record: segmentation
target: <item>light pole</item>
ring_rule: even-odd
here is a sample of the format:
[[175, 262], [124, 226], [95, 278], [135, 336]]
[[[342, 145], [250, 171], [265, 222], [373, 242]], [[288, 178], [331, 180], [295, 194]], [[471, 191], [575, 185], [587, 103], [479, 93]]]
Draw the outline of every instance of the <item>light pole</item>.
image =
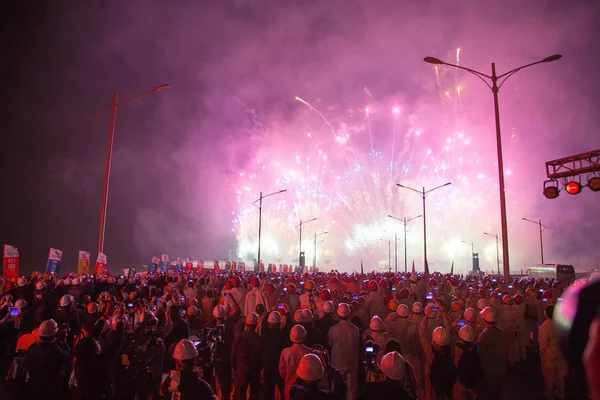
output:
[[260, 269], [261, 255], [261, 239], [262, 217], [262, 200], [267, 197], [285, 192], [287, 191], [285, 189], [279, 191], [268, 194], [263, 196], [262, 191], [260, 192], [260, 196], [257, 200], [252, 203], [254, 206], [258, 202], [259, 215], [258, 238], [258, 250], [257, 259], [258, 269]]
[[388, 243], [388, 272], [391, 272], [391, 240], [384, 239], [380, 239], [380, 240]]
[[[499, 110], [498, 95], [498, 91], [507, 79], [514, 74], [523, 69], [537, 64], [551, 62], [560, 59], [562, 55], [556, 54], [545, 58], [539, 61], [524, 65], [497, 76], [496, 71], [495, 63], [491, 63], [492, 75], [490, 76], [474, 70], [457, 65], [447, 63], [439, 59], [432, 57], [425, 57], [423, 61], [433, 64], [445, 65], [464, 70], [476, 76], [484, 82], [491, 90], [493, 94], [495, 117], [498, 165], [501, 222], [502, 226], [503, 262], [504, 281], [509, 281], [510, 275], [508, 236], [504, 175], [501, 135]], [[498, 80], [503, 79], [498, 85]], [[487, 82], [492, 81], [492, 86]]]
[[316, 268], [316, 262], [317, 244], [317, 237], [329, 233], [326, 231], [318, 234], [316, 232], [313, 238], [314, 238], [314, 246], [313, 263], [313, 267]]
[[300, 220], [300, 223], [294, 228], [299, 228], [299, 253], [298, 262], [299, 266], [303, 267], [304, 266], [300, 265], [300, 257], [302, 250], [302, 226], [303, 224], [317, 220], [316, 216], [315, 218], [305, 221]]
[[423, 238], [424, 246], [424, 272], [429, 275], [429, 269], [427, 259], [427, 245], [426, 222], [426, 202], [425, 202], [427, 195], [436, 190], [447, 186], [452, 184], [449, 182], [445, 184], [426, 191], [424, 186], [422, 191], [409, 187], [403, 185], [398, 183], [397, 186], [403, 188], [408, 189], [418, 194], [422, 197], [423, 221], [423, 234], [424, 240]]
[[500, 275], [500, 265], [499, 246], [499, 242], [500, 238], [499, 238], [498, 234], [494, 234], [486, 233], [484, 231], [484, 235], [487, 235], [495, 238], [496, 240], [497, 259], [497, 274]]
[[403, 219], [397, 217], [390, 214], [388, 217], [403, 222], [404, 228], [404, 268], [406, 274], [407, 272], [407, 223], [417, 218], [423, 217], [420, 215], [413, 217], [407, 219], [406, 217], [402, 218]]
[[170, 87], [168, 84], [164, 84], [154, 88], [154, 89], [129, 97], [124, 100], [118, 101], [118, 92], [115, 91], [112, 105], [94, 118], [98, 120], [106, 113], [111, 112], [111, 120], [109, 134], [107, 156], [104, 179], [103, 192], [98, 240], [98, 253], [103, 252], [104, 241], [106, 221], [107, 204], [112, 158], [112, 152], [115, 132], [116, 116], [117, 107], [129, 101], [152, 93], [157, 92]]
[[[397, 234], [396, 232], [391, 232], [386, 230], [382, 230], [385, 232], [394, 234], [395, 254], [395, 273], [397, 273], [397, 264], [398, 260], [397, 255], [397, 243], [398, 239]], [[391, 265], [390, 267], [390, 272], [391, 270]]]
[[474, 263], [473, 259], [474, 251], [474, 247], [475, 247], [473, 242], [462, 241], [462, 242], [471, 246], [471, 255], [472, 267], [472, 271], [474, 268]]
[[548, 229], [547, 227], [543, 225], [541, 219], [537, 221], [530, 220], [526, 218], [522, 218], [522, 220], [533, 223], [537, 225], [539, 225], [540, 247], [541, 255], [541, 264], [544, 264], [544, 259], [543, 240], [543, 234], [542, 236], [543, 229]]

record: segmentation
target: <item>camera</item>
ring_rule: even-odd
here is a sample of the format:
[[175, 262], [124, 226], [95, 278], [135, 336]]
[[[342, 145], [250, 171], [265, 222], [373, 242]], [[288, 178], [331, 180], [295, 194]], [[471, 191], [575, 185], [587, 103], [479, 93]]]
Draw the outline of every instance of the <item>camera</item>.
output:
[[370, 336], [365, 340], [364, 357], [364, 363], [367, 373], [376, 373], [376, 374], [380, 373], [380, 369], [377, 363], [377, 354], [379, 350], [379, 347]]
[[457, 326], [461, 326], [459, 327], [465, 326], [466, 322], [464, 320], [460, 320], [457, 322]]
[[10, 306], [9, 311], [11, 317], [15, 317], [19, 315], [20, 313], [20, 308], [16, 307], [11, 307]]
[[432, 293], [428, 293], [426, 297], [427, 300], [432, 300], [433, 298], [433, 297]]

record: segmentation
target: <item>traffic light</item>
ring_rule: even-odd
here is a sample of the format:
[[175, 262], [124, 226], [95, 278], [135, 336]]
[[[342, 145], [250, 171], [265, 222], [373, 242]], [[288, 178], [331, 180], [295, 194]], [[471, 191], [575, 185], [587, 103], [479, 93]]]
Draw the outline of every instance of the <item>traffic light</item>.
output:
[[554, 180], [549, 180], [544, 182], [544, 190], [543, 192], [545, 197], [549, 199], [554, 199], [558, 197], [559, 193], [558, 182]]
[[600, 191], [600, 177], [591, 177], [593, 178], [589, 179], [588, 184], [589, 189], [593, 191]]
[[565, 185], [565, 190], [568, 194], [573, 195], [579, 194], [581, 192], [582, 188], [581, 184], [577, 182], [573, 181], [569, 182]]

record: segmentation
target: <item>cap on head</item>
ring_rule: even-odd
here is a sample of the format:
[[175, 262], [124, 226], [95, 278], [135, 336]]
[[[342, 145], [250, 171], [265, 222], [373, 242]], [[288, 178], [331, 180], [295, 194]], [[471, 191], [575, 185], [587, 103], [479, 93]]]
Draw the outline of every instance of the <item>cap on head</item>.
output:
[[180, 361], [189, 360], [193, 359], [198, 356], [198, 351], [196, 347], [189, 339], [182, 339], [176, 344], [173, 354], [173, 358]]
[[324, 368], [320, 358], [314, 354], [310, 353], [303, 356], [298, 364], [296, 373], [299, 378], [305, 381], [310, 382], [319, 381], [322, 377], [324, 373]]
[[471, 308], [467, 308], [464, 313], [464, 319], [468, 322], [476, 322], [477, 312], [475, 309]]
[[396, 311], [399, 305], [399, 302], [397, 300], [393, 299], [388, 302], [388, 306], [389, 310], [394, 311]]
[[311, 323], [313, 320], [313, 314], [311, 310], [309, 309], [303, 309], [301, 312], [301, 322], [304, 323]]
[[225, 318], [226, 312], [225, 308], [223, 305], [219, 304], [215, 306], [212, 312], [213, 316], [217, 319], [221, 319]]
[[334, 312], [335, 310], [335, 308], [332, 301], [326, 301], [323, 305], [323, 312], [326, 313], [330, 314]]
[[485, 307], [481, 312], [481, 316], [484, 321], [488, 323], [495, 323], [497, 320], [497, 315], [496, 310], [490, 307]]
[[445, 346], [449, 344], [449, 339], [450, 339], [448, 331], [445, 327], [439, 327], [435, 328], [432, 334], [432, 339], [434, 343], [440, 346]]
[[277, 311], [273, 311], [269, 314], [268, 319], [268, 324], [273, 325], [279, 325], [281, 322], [281, 314]]
[[479, 299], [476, 304], [478, 309], [479, 310], [481, 311], [482, 310], [489, 305], [486, 299]]
[[63, 307], [67, 307], [73, 304], [74, 303], [74, 299], [72, 295], [68, 294], [64, 295], [63, 295], [60, 300], [60, 306]]
[[459, 338], [464, 341], [467, 342], [474, 342], [476, 341], [476, 337], [475, 330], [469, 325], [464, 325], [459, 331]]
[[256, 313], [252, 312], [247, 315], [245, 319], [245, 324], [251, 326], [256, 326], [258, 323], [258, 316]]
[[306, 333], [307, 335], [305, 328], [301, 325], [294, 325], [290, 331], [290, 341], [294, 343], [302, 343], [304, 342], [306, 338]]
[[337, 311], [338, 316], [342, 318], [347, 318], [350, 316], [351, 312], [350, 306], [349, 305], [345, 303], [340, 303], [342, 304], [339, 304]]
[[51, 319], [44, 321], [40, 324], [38, 332], [39, 336], [43, 338], [55, 336], [58, 332], [58, 326], [55, 320]]
[[416, 314], [419, 314], [423, 313], [423, 307], [421, 303], [419, 302], [415, 302], [412, 307], [412, 312]]
[[382, 358], [380, 363], [380, 367], [383, 374], [388, 378], [392, 380], [401, 380], [404, 378], [406, 371], [406, 364], [404, 359], [399, 353], [394, 351], [386, 354]]
[[374, 316], [371, 320], [369, 326], [369, 328], [373, 331], [378, 332], [382, 330], [383, 330], [383, 322], [379, 316]]
[[396, 311], [396, 312], [399, 317], [405, 318], [409, 316], [409, 310], [407, 305], [403, 304], [399, 305]]

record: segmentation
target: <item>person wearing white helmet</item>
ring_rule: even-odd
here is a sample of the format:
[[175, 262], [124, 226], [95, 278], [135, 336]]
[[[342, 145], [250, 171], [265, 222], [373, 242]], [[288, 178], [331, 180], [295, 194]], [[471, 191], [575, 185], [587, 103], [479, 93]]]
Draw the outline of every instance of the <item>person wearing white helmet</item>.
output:
[[232, 377], [231, 372], [232, 372], [231, 361], [232, 363], [231, 351], [234, 341], [234, 327], [233, 320], [226, 318], [226, 311], [224, 306], [218, 303], [211, 312], [215, 320], [215, 324], [213, 326], [217, 329], [222, 331], [223, 344], [217, 347], [215, 357], [215, 362], [216, 378], [219, 383], [221, 398], [230, 398]]
[[481, 363], [479, 357], [479, 348], [477, 344], [477, 338], [476, 331], [469, 325], [464, 324], [458, 332], [459, 341], [456, 344], [454, 354], [454, 361], [456, 366], [457, 378], [454, 391], [454, 399], [459, 400], [477, 399], [479, 394], [478, 388], [482, 375]]
[[[320, 352], [305, 354], [300, 360], [296, 371], [297, 379], [291, 388], [289, 397], [291, 400], [310, 399], [340, 399], [345, 397], [347, 391], [347, 387], [341, 374], [330, 365], [320, 356]], [[325, 375], [330, 383], [330, 386], [326, 389], [321, 389], [320, 384]]]
[[360, 337], [359, 330], [356, 326], [349, 322], [351, 312], [349, 304], [341, 303], [338, 307], [337, 312], [340, 322], [331, 328], [328, 335], [329, 344], [331, 347], [331, 363], [333, 367], [340, 371], [346, 380], [348, 387], [347, 398], [350, 400], [354, 399], [357, 394], [358, 386], [358, 353]]
[[284, 379], [285, 385], [285, 399], [289, 399], [289, 395], [290, 389], [296, 380], [296, 372], [298, 364], [301, 358], [313, 350], [309, 347], [305, 346], [304, 342], [306, 338], [306, 329], [301, 325], [297, 324], [292, 327], [290, 331], [289, 338], [293, 345], [284, 349], [283, 349], [280, 356], [278, 369], [280, 376]]
[[420, 346], [418, 339], [418, 327], [416, 323], [408, 318], [410, 314], [409, 309], [406, 305], [401, 304], [396, 311], [396, 315], [398, 316], [398, 320], [390, 326], [390, 332], [393, 338], [400, 343], [404, 355], [408, 354], [416, 356], [422, 353], [418, 351]]
[[365, 330], [362, 335], [362, 341], [365, 342], [370, 339], [376, 345], [377, 349], [377, 354], [376, 358], [377, 362], [383, 357], [385, 345], [388, 340], [392, 337], [390, 333], [385, 330], [384, 324], [381, 318], [377, 316], [373, 316], [369, 324], [369, 329]]
[[72, 362], [72, 355], [62, 333], [56, 341], [59, 331], [59, 326], [55, 320], [51, 319], [45, 321], [40, 324], [38, 331], [40, 342], [31, 345], [26, 352], [25, 356], [28, 368], [29, 378], [28, 385], [31, 391], [29, 398], [36, 399], [59, 399], [66, 398], [63, 385], [64, 379], [63, 373]]
[[554, 306], [550, 305], [545, 308], [545, 320], [539, 328], [539, 341], [542, 372], [545, 384], [545, 397], [549, 399], [556, 397], [560, 399], [564, 398], [565, 394], [565, 378], [567, 374], [567, 364], [563, 356], [560, 351], [555, 331], [555, 324], [553, 318]]
[[282, 319], [281, 314], [277, 311], [271, 311], [263, 321], [261, 347], [262, 362], [263, 368], [264, 388], [265, 398], [274, 400], [276, 388], [277, 388], [281, 397], [285, 396], [284, 392], [285, 384], [284, 380], [279, 373], [279, 362], [282, 351], [287, 347], [287, 337], [286, 332], [282, 329], [281, 324]]
[[209, 384], [198, 376], [198, 374], [194, 371], [195, 361], [198, 355], [198, 351], [191, 340], [183, 339], [176, 344], [173, 354], [176, 370], [170, 372], [169, 376], [167, 377], [162, 386], [162, 392], [170, 395], [166, 397], [172, 399], [174, 398], [182, 400], [195, 399], [210, 399], [217, 400], [217, 396], [213, 392]]
[[334, 317], [335, 308], [331, 300], [324, 302], [322, 306], [323, 315], [315, 321], [315, 328], [319, 330], [322, 338], [327, 338], [329, 331], [338, 321]]
[[423, 306], [421, 302], [414, 302], [411, 308], [411, 313], [409, 319], [414, 322], [417, 326], [420, 326], [422, 319], [423, 321], [424, 315], [424, 311]]
[[520, 319], [519, 314], [521, 310], [515, 307], [512, 296], [506, 293], [502, 298], [502, 303], [498, 305], [497, 312], [498, 321], [497, 326], [506, 332], [508, 339], [508, 346], [507, 361], [510, 368], [516, 362], [518, 349], [517, 346], [517, 335], [520, 328], [519, 323]]
[[59, 325], [68, 324], [70, 329], [67, 339], [68, 344], [72, 349], [76, 337], [80, 336], [81, 330], [81, 326], [78, 311], [74, 308], [75, 304], [73, 296], [67, 293], [66, 295], [62, 296], [59, 302], [59, 307], [56, 313], [56, 321]]
[[235, 338], [232, 351], [232, 359], [233, 367], [237, 372], [235, 387], [235, 399], [245, 399], [248, 388], [250, 388], [250, 398], [255, 399], [259, 397], [261, 364], [261, 338], [256, 331], [258, 320], [258, 315], [253, 312], [245, 316], [245, 328], [243, 332]]
[[399, 352], [393, 351], [384, 355], [379, 363], [381, 372], [381, 380], [367, 383], [362, 393], [358, 396], [358, 400], [382, 399], [391, 398], [402, 400], [414, 399], [415, 397], [410, 395], [406, 387], [408, 376], [407, 372], [409, 365]]
[[482, 398], [494, 400], [500, 398], [507, 374], [507, 355], [508, 341], [506, 333], [496, 325], [497, 319], [497, 311], [491, 307], [486, 307], [481, 311], [481, 315], [485, 328], [478, 338], [479, 352], [483, 373], [480, 388], [480, 394]]
[[431, 339], [429, 339], [424, 335], [425, 323], [423, 322], [420, 328], [420, 341], [426, 356], [425, 379], [425, 399], [451, 399], [456, 379], [456, 368], [453, 361], [450, 349], [450, 334], [448, 329], [442, 326], [434, 328]]

